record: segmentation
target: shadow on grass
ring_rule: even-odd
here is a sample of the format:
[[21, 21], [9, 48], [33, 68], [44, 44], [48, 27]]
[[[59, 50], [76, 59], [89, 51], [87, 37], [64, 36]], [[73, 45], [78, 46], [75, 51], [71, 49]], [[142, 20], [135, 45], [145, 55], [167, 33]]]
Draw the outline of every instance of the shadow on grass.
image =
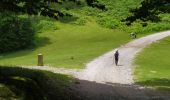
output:
[[6, 53], [0, 54], [0, 59], [4, 59], [3, 60], [12, 58], [21, 57], [27, 55], [31, 53], [37, 49], [44, 46], [51, 44], [50, 39], [46, 37], [37, 37], [35, 41], [35, 45], [26, 49], [21, 50], [8, 53]]
[[78, 17], [70, 15], [66, 15], [68, 16], [62, 16], [64, 17], [57, 19], [61, 22], [64, 23], [68, 23], [76, 21], [78, 18]]
[[37, 36], [36, 41], [35, 49], [39, 47], [41, 47], [51, 44], [50, 39], [46, 37], [38, 37]]
[[[18, 96], [22, 96], [20, 97], [24, 99], [22, 100], [70, 100], [71, 94], [69, 93], [69, 89], [70, 79], [68, 76], [59, 74], [55, 74], [47, 71], [34, 70], [22, 68], [16, 67], [12, 67], [0, 66], [0, 83], [4, 84], [6, 86], [14, 92]], [[2, 92], [1, 90], [0, 92]]]
[[162, 78], [163, 79], [156, 78], [152, 78], [154, 79], [143, 81], [137, 82], [137, 84], [140, 84], [146, 86], [150, 86], [155, 88], [159, 90], [165, 90], [170, 91], [170, 79]]

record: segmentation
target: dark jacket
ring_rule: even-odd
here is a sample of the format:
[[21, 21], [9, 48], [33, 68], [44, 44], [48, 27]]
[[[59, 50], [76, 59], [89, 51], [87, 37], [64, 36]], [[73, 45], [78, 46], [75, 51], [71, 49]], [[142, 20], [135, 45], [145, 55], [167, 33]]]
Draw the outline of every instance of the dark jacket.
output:
[[118, 60], [119, 56], [119, 52], [117, 50], [114, 55], [115, 56], [115, 60]]

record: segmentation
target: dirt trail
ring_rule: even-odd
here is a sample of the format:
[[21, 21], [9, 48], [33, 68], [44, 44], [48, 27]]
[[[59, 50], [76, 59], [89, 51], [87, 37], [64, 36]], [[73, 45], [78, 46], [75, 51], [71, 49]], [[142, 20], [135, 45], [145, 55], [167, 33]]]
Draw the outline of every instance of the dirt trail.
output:
[[119, 66], [115, 66], [114, 62], [113, 61], [113, 57], [115, 50], [113, 50], [95, 59], [89, 63], [87, 65], [86, 69], [85, 69], [77, 74], [76, 77], [79, 79], [83, 80], [94, 81], [98, 83], [104, 83], [108, 82], [112, 83], [129, 84], [134, 84], [132, 75], [133, 65], [132, 66], [133, 59], [138, 52], [145, 47], [150, 44], [154, 42], [170, 35], [170, 31], [165, 31], [167, 32], [154, 33], [156, 34], [149, 35], [145, 37], [137, 39], [126, 44], [118, 48], [119, 50], [120, 55]]

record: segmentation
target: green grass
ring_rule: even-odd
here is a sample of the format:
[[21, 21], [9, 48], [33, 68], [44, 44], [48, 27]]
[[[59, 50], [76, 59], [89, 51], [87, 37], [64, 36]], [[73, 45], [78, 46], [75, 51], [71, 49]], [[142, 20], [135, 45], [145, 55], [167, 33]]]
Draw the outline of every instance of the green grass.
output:
[[19, 65], [33, 66], [37, 65], [37, 54], [42, 53], [44, 56], [44, 64], [48, 66], [60, 67], [71, 68], [81, 68], [85, 67], [85, 64], [96, 57], [101, 55], [108, 51], [113, 49], [123, 44], [129, 40], [129, 36], [130, 35], [125, 32], [117, 30], [110, 29], [104, 28], [95, 23], [95, 21], [91, 20], [87, 22], [84, 26], [82, 24], [81, 26], [73, 24], [67, 24], [55, 21], [44, 20], [42, 19], [37, 26], [42, 30], [38, 30], [38, 47], [34, 49], [20, 51], [12, 53], [4, 54], [0, 55], [0, 65]]
[[136, 83], [141, 84], [146, 86], [150, 86], [155, 88], [158, 89], [169, 90], [170, 92], [170, 63], [169, 58], [170, 60], [170, 55], [169, 50], [170, 52], [170, 37], [169, 37], [153, 44], [142, 51], [137, 57], [135, 63], [137, 66], [135, 70], [135, 79]]

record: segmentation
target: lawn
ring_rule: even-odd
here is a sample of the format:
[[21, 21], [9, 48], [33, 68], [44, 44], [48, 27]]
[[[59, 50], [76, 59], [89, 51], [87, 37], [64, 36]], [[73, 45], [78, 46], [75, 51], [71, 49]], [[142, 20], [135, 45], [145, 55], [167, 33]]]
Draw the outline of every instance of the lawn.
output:
[[113, 29], [109, 29], [101, 27], [100, 25], [96, 24], [96, 22], [92, 20], [88, 21], [85, 25], [80, 25], [61, 23], [62, 22], [52, 20], [52, 21], [47, 20], [43, 19], [39, 23], [41, 27], [37, 32], [38, 39], [38, 47], [34, 48], [35, 49], [24, 50], [16, 52], [4, 54], [0, 55], [0, 65], [8, 65], [29, 66], [36, 66], [37, 64], [37, 54], [42, 53], [44, 56], [44, 64], [47, 66], [59, 67], [72, 68], [84, 68], [86, 63], [95, 58], [103, 54], [108, 51], [120, 46], [120, 45], [125, 43], [125, 42], [129, 41], [129, 34], [125, 32]]
[[145, 49], [141, 52], [139, 54], [136, 59], [135, 64], [137, 66], [135, 70], [135, 79], [136, 83], [146, 86], [150, 86], [153, 87], [157, 89], [170, 90], [170, 60], [169, 62], [170, 56], [170, 52], [169, 54], [170, 48], [170, 37], [166, 38], [153, 44]]

